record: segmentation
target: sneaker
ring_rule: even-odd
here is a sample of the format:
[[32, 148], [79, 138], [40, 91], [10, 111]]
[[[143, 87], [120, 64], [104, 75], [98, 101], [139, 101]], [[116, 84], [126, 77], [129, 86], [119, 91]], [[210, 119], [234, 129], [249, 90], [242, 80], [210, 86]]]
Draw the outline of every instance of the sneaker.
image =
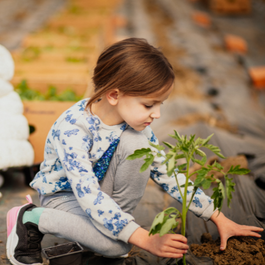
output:
[[33, 223], [29, 222], [23, 224], [22, 219], [23, 215], [25, 211], [30, 211], [36, 207], [32, 202], [31, 196], [27, 196], [28, 203], [22, 206], [12, 208], [7, 214], [7, 257], [12, 265], [42, 265], [43, 263], [41, 252], [41, 247], [40, 243], [44, 235], [40, 232], [37, 225]]

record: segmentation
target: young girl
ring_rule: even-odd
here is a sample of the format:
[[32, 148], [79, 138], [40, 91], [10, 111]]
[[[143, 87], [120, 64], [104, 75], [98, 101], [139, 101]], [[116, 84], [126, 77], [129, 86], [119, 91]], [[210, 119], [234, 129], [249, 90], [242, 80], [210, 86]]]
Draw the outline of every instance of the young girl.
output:
[[[82, 100], [63, 113], [53, 125], [46, 140], [45, 157], [39, 171], [30, 185], [38, 191], [42, 207], [37, 207], [29, 200], [28, 204], [13, 208], [8, 212], [7, 221], [8, 229], [7, 256], [12, 264], [42, 264], [40, 243], [44, 234], [52, 234], [72, 241], [76, 241], [92, 251], [107, 256], [119, 256], [128, 253], [133, 244], [161, 257], [180, 258], [188, 249], [187, 240], [183, 235], [173, 234], [148, 236], [148, 232], [135, 223], [132, 213], [143, 195], [149, 176], [174, 198], [180, 200], [174, 177], [167, 177], [165, 165], [161, 166], [161, 162], [158, 158], [146, 172], [138, 173], [143, 161], [139, 159], [131, 161], [125, 159], [137, 149], [149, 146], [148, 141], [159, 143], [150, 127], [153, 120], [160, 118], [160, 106], [168, 97], [173, 88], [174, 75], [171, 65], [161, 52], [142, 39], [130, 38], [119, 42], [111, 46], [100, 55], [95, 68], [93, 78], [95, 93], [91, 98]], [[211, 220], [217, 225], [221, 238], [221, 250], [225, 250], [227, 238], [240, 235], [260, 237], [261, 228], [238, 225], [228, 219], [221, 213], [213, 211], [213, 201], [200, 190], [189, 208], [197, 215], [207, 220]], [[184, 183], [186, 177], [182, 174], [177, 174], [180, 184]], [[196, 203], [199, 199], [200, 205]]]

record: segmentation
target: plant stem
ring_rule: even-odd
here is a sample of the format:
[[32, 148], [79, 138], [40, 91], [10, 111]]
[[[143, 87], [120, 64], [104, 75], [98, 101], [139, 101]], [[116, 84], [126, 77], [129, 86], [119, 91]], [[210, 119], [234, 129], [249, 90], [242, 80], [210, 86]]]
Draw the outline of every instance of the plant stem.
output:
[[[188, 207], [186, 205], [187, 189], [188, 191], [189, 176], [190, 158], [191, 157], [186, 157], [187, 162], [186, 179], [184, 191], [183, 201], [182, 206], [182, 218], [181, 233], [184, 237], [185, 236], [186, 226], [186, 218]], [[186, 265], [186, 256], [184, 253], [183, 258], [183, 265]]]

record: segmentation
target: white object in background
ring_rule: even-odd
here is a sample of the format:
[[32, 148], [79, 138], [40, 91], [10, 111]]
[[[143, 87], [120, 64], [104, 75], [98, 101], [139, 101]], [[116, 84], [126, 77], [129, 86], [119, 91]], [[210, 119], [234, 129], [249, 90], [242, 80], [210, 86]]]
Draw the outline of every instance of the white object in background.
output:
[[14, 64], [12, 56], [7, 49], [0, 45], [0, 169], [12, 167], [27, 166], [33, 165], [34, 159], [34, 151], [32, 146], [28, 140], [29, 134], [29, 129], [28, 122], [23, 113], [23, 104], [20, 97], [14, 90], [12, 85], [7, 80], [11, 80], [14, 74]]
[[25, 116], [24, 116], [20, 114], [10, 114], [9, 112], [5, 112], [0, 110], [0, 124], [3, 126], [0, 126], [0, 139], [2, 140], [6, 139], [8, 140], [12, 139], [21, 140], [27, 140], [29, 137], [29, 131], [28, 122]]
[[0, 169], [8, 167], [30, 166], [33, 165], [34, 157], [34, 152], [33, 148], [29, 142], [25, 140], [15, 140], [17, 139], [1, 140], [0, 138]]
[[[23, 113], [23, 109], [24, 107], [22, 102], [19, 96], [15, 91], [12, 91], [6, 95], [2, 97], [0, 97], [0, 111], [3, 111], [8, 112], [11, 114], [18, 114], [22, 115]], [[0, 86], [0, 90], [1, 92], [1, 88]]]
[[0, 77], [3, 79], [8, 81], [12, 79], [14, 74], [14, 62], [12, 57], [10, 53], [4, 46], [0, 45]]
[[0, 93], [0, 97], [6, 96], [7, 95], [14, 90], [13, 87], [14, 86], [7, 81], [1, 78], [0, 79], [0, 88], [1, 86]]

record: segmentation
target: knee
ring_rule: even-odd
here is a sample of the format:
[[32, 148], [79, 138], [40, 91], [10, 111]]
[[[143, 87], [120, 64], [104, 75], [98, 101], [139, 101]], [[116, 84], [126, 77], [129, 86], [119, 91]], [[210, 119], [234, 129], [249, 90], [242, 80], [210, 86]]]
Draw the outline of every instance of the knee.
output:
[[102, 244], [99, 251], [101, 255], [108, 257], [116, 257], [128, 254], [130, 251], [133, 245], [125, 243], [120, 241], [116, 241], [114, 244], [110, 245], [109, 244], [107, 245]]
[[137, 131], [130, 129], [126, 129], [122, 134], [120, 140], [119, 147], [122, 151], [124, 153], [127, 155], [129, 155], [133, 153], [136, 149], [147, 148], [149, 147], [149, 143], [147, 137], [143, 134], [145, 133]]

